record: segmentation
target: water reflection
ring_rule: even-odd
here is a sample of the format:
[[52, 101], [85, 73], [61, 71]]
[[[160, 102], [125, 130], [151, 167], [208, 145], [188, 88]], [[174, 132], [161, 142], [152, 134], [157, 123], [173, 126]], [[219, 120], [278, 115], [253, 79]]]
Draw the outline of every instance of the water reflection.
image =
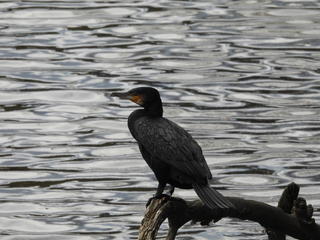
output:
[[[135, 86], [146, 85], [157, 87], [162, 93], [165, 103], [165, 114], [191, 132], [200, 142], [215, 179], [211, 183], [224, 193], [272, 203], [276, 203], [284, 186], [293, 181], [302, 186], [302, 193], [316, 208], [319, 204], [319, 114], [319, 56], [319, 3], [315, 1], [165, 1], [142, 1], [29, 1], [0, 3], [0, 80], [0, 140], [1, 146], [0, 173], [0, 232], [4, 240], [31, 239], [135, 239], [146, 201], [154, 191], [156, 184], [152, 174], [140, 156], [139, 152], [126, 127], [126, 118], [134, 108], [133, 104], [110, 97], [110, 92], [126, 90]], [[183, 229], [177, 239], [264, 239], [264, 232], [254, 224], [227, 219], [210, 228], [190, 224]], [[189, 199], [195, 198], [193, 191], [177, 190], [176, 195]], [[159, 233], [164, 234], [166, 226]]]

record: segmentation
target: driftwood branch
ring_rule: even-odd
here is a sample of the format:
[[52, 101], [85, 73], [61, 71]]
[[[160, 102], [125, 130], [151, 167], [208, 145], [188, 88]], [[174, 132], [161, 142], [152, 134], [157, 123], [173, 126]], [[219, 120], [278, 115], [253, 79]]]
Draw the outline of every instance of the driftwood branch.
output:
[[200, 200], [192, 201], [188, 201], [178, 198], [165, 198], [152, 200], [146, 211], [144, 218], [140, 227], [138, 240], [155, 240], [159, 228], [165, 219], [168, 219], [169, 228], [166, 240], [174, 240], [179, 228], [189, 221], [199, 222], [203, 225], [208, 225], [211, 221], [216, 222], [225, 217], [238, 218], [244, 220], [250, 220], [258, 223], [265, 228], [270, 240], [284, 240], [286, 235], [302, 240], [320, 240], [320, 226], [312, 219], [313, 209], [311, 205], [307, 205], [305, 199], [298, 197], [299, 190], [299, 186], [294, 183], [290, 183], [285, 189], [278, 203], [278, 207], [274, 207], [261, 202], [234, 197], [227, 197], [235, 206], [234, 210], [225, 211], [220, 209], [213, 210], [205, 206]]

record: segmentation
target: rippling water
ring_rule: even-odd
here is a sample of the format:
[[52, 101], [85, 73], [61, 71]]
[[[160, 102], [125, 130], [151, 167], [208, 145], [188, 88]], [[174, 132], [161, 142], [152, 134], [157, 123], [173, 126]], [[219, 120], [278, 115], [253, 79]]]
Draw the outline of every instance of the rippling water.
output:
[[[320, 203], [320, 25], [320, 3], [314, 0], [234, 1], [219, 0], [211, 1], [146, 1], [61, 1], [32, 0], [28, 1], [0, 1], [0, 144], [0, 232], [2, 240], [55, 239], [64, 240], [135, 239], [146, 201], [154, 192], [156, 185], [153, 175], [141, 158], [137, 146], [127, 130], [126, 118], [135, 107], [130, 103], [110, 97], [109, 93], [144, 85], [156, 87], [161, 91], [165, 104], [165, 115], [189, 130], [202, 146], [206, 158], [216, 179], [212, 184], [226, 195], [240, 196], [275, 204], [285, 186], [293, 181], [301, 185], [302, 194], [317, 208]], [[185, 225], [177, 239], [266, 239], [261, 227], [254, 223], [225, 219], [212, 227], [204, 228], [198, 225]], [[190, 190], [177, 190], [174, 195], [193, 200], [196, 194]], [[318, 211], [315, 218], [320, 221]]]

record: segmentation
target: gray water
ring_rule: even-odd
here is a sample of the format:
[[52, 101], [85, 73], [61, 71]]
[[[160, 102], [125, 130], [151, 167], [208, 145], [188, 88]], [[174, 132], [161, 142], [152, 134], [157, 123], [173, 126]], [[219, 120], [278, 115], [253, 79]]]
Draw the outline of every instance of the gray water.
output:
[[[192, 1], [148, 0], [112, 1], [74, 1], [22, 0], [0, 2], [0, 229], [1, 240], [83, 240], [136, 239], [139, 225], [144, 212], [146, 200], [154, 193], [157, 182], [141, 157], [136, 144], [130, 135], [126, 123], [127, 116], [136, 108], [132, 103], [110, 97], [111, 92], [123, 91], [138, 86], [152, 86], [160, 89], [165, 105], [165, 115], [187, 129], [199, 141], [215, 179], [211, 184], [225, 195], [242, 197], [276, 204], [284, 187], [293, 180], [301, 186], [301, 194], [316, 208], [315, 219], [320, 222], [319, 206], [320, 201], [320, 4], [317, 0], [232, 1], [222, 0]], [[209, 227], [187, 224], [176, 239], [223, 240], [266, 239], [263, 229], [255, 223], [231, 219], [226, 219]], [[175, 195], [187, 199], [196, 199], [193, 190], [176, 190]], [[159, 233], [163, 237], [166, 230], [165, 224]]]

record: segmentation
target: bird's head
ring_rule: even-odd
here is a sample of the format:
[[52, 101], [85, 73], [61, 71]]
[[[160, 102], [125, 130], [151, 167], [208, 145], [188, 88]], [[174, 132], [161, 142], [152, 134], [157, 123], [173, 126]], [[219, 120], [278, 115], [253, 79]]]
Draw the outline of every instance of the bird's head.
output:
[[151, 113], [156, 112], [156, 111], [162, 115], [162, 102], [160, 96], [160, 95], [157, 89], [150, 87], [139, 87], [129, 90], [128, 92], [122, 93], [113, 93], [112, 96], [116, 96], [121, 98], [124, 99], [128, 99], [137, 104], [143, 107], [143, 108]]
[[123, 99], [128, 99], [137, 104], [143, 107], [147, 107], [157, 102], [161, 101], [159, 92], [155, 88], [149, 87], [139, 87], [129, 90], [128, 92], [122, 93], [113, 93], [112, 96], [116, 96], [119, 97]]

